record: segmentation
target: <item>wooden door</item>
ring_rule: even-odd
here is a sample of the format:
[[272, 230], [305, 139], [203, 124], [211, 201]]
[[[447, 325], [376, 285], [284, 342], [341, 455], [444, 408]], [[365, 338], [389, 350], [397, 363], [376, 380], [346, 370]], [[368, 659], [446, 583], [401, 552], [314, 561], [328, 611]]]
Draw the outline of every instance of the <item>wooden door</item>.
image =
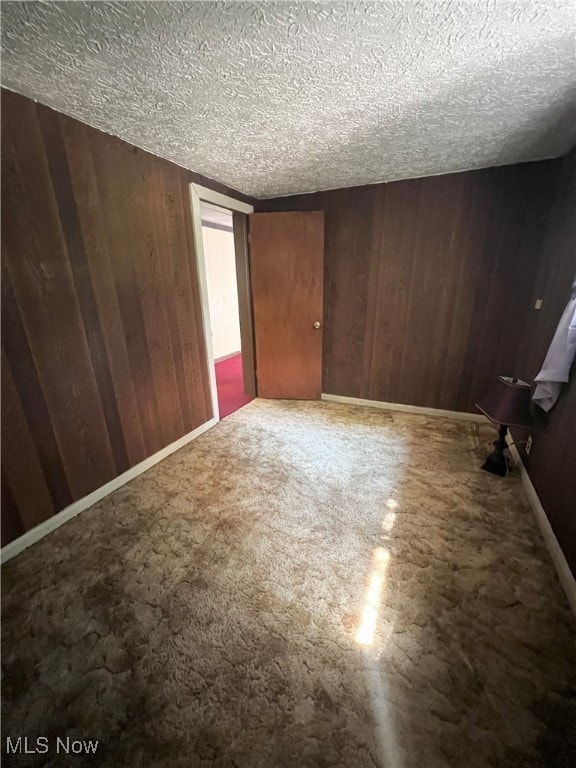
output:
[[322, 376], [323, 266], [324, 242], [324, 215], [322, 211], [306, 212], [259, 213], [250, 215], [250, 252], [256, 357], [257, 392], [259, 397], [287, 399], [319, 399], [321, 394]]

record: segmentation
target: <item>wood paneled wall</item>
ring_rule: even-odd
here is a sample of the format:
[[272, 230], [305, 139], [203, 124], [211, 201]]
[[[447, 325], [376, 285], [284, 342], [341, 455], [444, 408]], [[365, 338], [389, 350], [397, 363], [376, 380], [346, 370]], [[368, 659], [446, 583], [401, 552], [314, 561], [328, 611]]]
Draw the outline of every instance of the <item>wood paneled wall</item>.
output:
[[[518, 373], [523, 378], [531, 382], [540, 370], [559, 321], [570, 295], [572, 283], [576, 276], [576, 151], [572, 153], [561, 162], [560, 177], [548, 218], [545, 223], [540, 262], [532, 299], [543, 298], [542, 311], [530, 313], [519, 353]], [[558, 402], [547, 415], [535, 408], [536, 426], [527, 432], [516, 432], [515, 439], [521, 439], [532, 433], [533, 445], [529, 456], [523, 456], [535, 488], [572, 570], [576, 577], [576, 363], [569, 383], [565, 386]]]
[[[324, 392], [437, 408], [475, 412], [474, 403], [493, 375], [510, 374], [532, 381], [540, 368], [569, 294], [576, 271], [576, 154], [563, 159], [258, 202], [258, 210], [324, 209], [326, 214]], [[541, 415], [531, 432], [534, 442], [530, 457], [524, 457], [533, 482], [568, 561], [576, 573], [576, 372], [555, 408], [547, 416]], [[533, 309], [537, 297], [545, 300], [541, 311]]]
[[[2, 91], [2, 541], [3, 545], [209, 419], [211, 412], [187, 186], [191, 180], [227, 193], [232, 191], [15, 94]], [[325, 210], [326, 218], [324, 392], [455, 410], [474, 411], [474, 401], [493, 374], [510, 372], [531, 380], [538, 371], [564, 305], [575, 270], [575, 154], [566, 159], [259, 202], [258, 210]], [[529, 463], [530, 474], [562, 546], [576, 573], [576, 386], [572, 380], [553, 412], [539, 420]], [[533, 311], [535, 298], [545, 298], [542, 312]]]
[[542, 246], [543, 230], [559, 170], [559, 161], [512, 166], [264, 201], [257, 204], [260, 211], [317, 209], [325, 211], [324, 392], [340, 395], [443, 409], [474, 412], [474, 402], [493, 375], [517, 373], [521, 345], [529, 315]]
[[188, 195], [189, 172], [13, 93], [2, 92], [2, 488], [4, 544], [207, 421], [212, 415]]

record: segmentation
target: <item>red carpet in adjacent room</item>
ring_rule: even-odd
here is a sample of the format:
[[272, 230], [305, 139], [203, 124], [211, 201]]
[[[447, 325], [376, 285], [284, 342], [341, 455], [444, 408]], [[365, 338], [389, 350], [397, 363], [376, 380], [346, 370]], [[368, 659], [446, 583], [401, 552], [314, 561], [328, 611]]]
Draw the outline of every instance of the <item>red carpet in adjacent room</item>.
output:
[[215, 364], [219, 408], [220, 412], [220, 418], [224, 418], [250, 402], [253, 398], [244, 393], [243, 384], [242, 355], [238, 354]]

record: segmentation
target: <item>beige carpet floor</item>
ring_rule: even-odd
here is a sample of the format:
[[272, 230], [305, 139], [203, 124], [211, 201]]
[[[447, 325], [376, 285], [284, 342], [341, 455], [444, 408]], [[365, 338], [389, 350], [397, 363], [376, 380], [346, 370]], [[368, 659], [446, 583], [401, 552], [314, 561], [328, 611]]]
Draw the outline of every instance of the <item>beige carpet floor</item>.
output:
[[[128, 766], [266, 768], [374, 768], [515, 768], [574, 766], [576, 724], [574, 622], [516, 476], [500, 479], [478, 470], [495, 434], [489, 426], [327, 403], [255, 401], [189, 445], [7, 563], [3, 575], [3, 742], [7, 736], [49, 737], [50, 753], [24, 756], [2, 755], [6, 766]], [[55, 754], [55, 737], [99, 740], [95, 756]]]

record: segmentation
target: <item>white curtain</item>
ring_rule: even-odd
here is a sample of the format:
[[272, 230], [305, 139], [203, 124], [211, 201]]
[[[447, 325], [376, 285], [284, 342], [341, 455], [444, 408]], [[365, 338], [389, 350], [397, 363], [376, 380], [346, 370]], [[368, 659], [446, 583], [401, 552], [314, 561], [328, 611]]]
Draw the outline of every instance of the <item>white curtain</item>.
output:
[[535, 379], [537, 385], [532, 398], [545, 412], [549, 411], [555, 404], [559, 397], [562, 384], [569, 381], [570, 370], [576, 355], [576, 279], [572, 287], [572, 295], [562, 316], [548, 351], [542, 368]]

